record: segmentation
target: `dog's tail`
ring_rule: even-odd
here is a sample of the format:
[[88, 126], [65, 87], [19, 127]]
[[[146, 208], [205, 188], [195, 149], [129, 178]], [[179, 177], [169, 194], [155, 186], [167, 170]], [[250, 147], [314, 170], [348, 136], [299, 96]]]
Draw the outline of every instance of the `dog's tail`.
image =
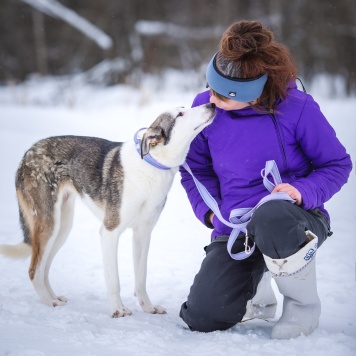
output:
[[26, 258], [30, 256], [32, 252], [32, 246], [26, 243], [22, 242], [16, 245], [0, 245], [0, 254], [10, 258], [17, 259], [21, 259]]

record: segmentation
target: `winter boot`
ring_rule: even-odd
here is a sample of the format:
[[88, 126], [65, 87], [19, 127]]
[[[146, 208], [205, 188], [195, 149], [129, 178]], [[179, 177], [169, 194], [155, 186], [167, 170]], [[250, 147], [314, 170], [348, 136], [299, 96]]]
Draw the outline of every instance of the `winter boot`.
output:
[[276, 282], [280, 292], [284, 297], [282, 316], [272, 329], [271, 339], [289, 339], [297, 337], [302, 334], [307, 335], [311, 334], [318, 326], [321, 309], [320, 301], [317, 292], [315, 261], [315, 254], [317, 250], [318, 242], [318, 237], [309, 231], [306, 231], [307, 239], [307, 244], [295, 254], [289, 257], [280, 259], [273, 259], [264, 255], [265, 262]]
[[271, 285], [271, 273], [268, 271], [264, 273], [264, 274], [261, 280], [258, 285], [256, 294], [253, 298], [247, 302], [246, 313], [243, 319], [255, 319], [253, 318], [264, 319], [273, 318], [275, 314], [277, 307], [277, 300]]

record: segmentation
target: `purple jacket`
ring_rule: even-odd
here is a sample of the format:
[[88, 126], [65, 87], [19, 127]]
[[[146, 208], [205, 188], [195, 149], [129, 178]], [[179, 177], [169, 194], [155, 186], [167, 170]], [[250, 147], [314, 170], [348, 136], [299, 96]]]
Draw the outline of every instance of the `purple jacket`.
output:
[[[218, 203], [223, 217], [228, 221], [231, 210], [238, 208], [253, 208], [261, 198], [269, 194], [262, 181], [261, 172], [267, 160], [274, 160], [277, 164], [283, 183], [289, 183], [299, 190], [303, 200], [302, 207], [306, 210], [317, 208], [329, 218], [328, 214], [323, 205], [327, 201], [347, 182], [352, 166], [350, 157], [336, 136], [335, 132], [321, 112], [318, 105], [311, 96], [294, 88], [289, 90], [287, 98], [279, 105], [274, 115], [258, 112], [249, 107], [234, 111], [217, 110], [216, 116], [212, 124], [204, 129], [192, 142], [186, 161], [196, 177], [209, 191]], [[202, 199], [190, 175], [185, 169], [181, 168], [182, 184], [185, 189], [196, 216], [204, 224], [205, 214], [210, 210]], [[231, 229], [214, 217], [212, 237], [230, 234]], [[192, 106], [198, 106], [209, 102], [210, 92], [206, 91], [196, 96]]]

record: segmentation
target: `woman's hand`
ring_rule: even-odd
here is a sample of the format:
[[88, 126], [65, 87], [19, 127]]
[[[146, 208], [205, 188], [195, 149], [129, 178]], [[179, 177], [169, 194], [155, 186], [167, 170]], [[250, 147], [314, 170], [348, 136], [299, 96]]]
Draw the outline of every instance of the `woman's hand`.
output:
[[211, 223], [213, 227], [213, 219], [215, 215], [212, 211], [211, 214], [209, 216], [209, 220]]
[[272, 193], [281, 192], [287, 193], [292, 199], [296, 200], [296, 205], [301, 205], [302, 203], [302, 198], [301, 194], [296, 188], [291, 185], [287, 183], [283, 183], [281, 184], [277, 184], [273, 190]]

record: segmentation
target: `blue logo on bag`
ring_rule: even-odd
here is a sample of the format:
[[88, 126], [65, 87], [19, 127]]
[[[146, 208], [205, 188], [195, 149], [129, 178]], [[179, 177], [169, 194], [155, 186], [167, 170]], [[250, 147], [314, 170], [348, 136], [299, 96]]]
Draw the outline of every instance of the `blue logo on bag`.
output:
[[316, 251], [316, 249], [312, 248], [306, 253], [306, 254], [304, 258], [307, 262], [308, 261], [313, 258], [314, 255]]

